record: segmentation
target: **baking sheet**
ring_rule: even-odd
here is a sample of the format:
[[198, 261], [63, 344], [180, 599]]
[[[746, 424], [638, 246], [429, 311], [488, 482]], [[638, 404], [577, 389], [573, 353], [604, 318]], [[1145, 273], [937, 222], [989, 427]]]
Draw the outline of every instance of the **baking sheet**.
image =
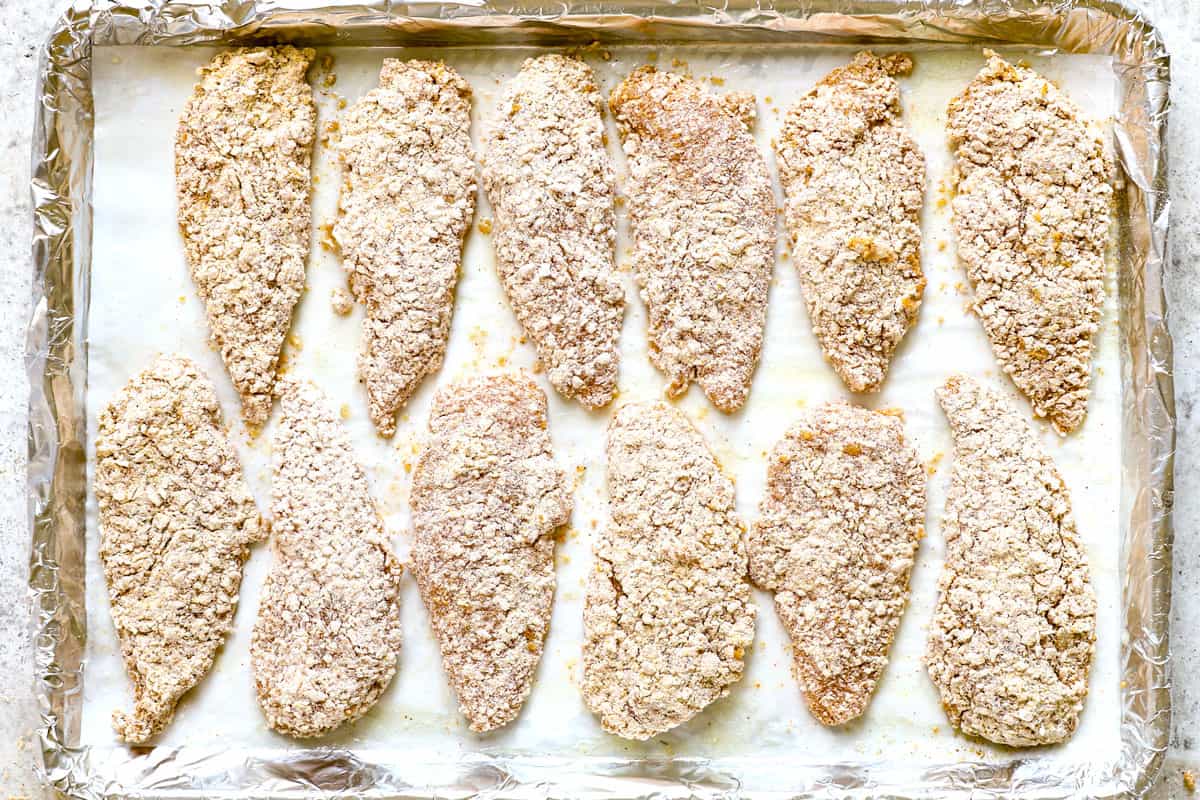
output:
[[[920, 661], [943, 554], [940, 523], [953, 449], [932, 390], [953, 371], [980, 375], [1028, 409], [996, 367], [979, 323], [965, 311], [971, 293], [956, 262], [949, 227], [949, 156], [944, 137], [945, 105], [983, 64], [979, 48], [913, 47], [916, 70], [901, 81], [905, 114], [928, 164], [922, 259], [928, 282], [918, 324], [903, 343], [882, 392], [865, 404], [903, 410], [907, 431], [929, 468], [927, 532], [913, 573], [912, 598], [875, 699], [863, 720], [842, 729], [824, 729], [808, 715], [790, 670], [791, 653], [768, 596], [757, 591], [758, 629], [743, 681], [724, 699], [676, 730], [641, 745], [605, 735], [583, 705], [578, 689], [583, 594], [592, 538], [605, 521], [603, 434], [610, 412], [591, 413], [559, 398], [539, 375], [551, 403], [550, 430], [559, 462], [578, 477], [572, 525], [559, 548], [558, 590], [549, 640], [532, 694], [516, 724], [488, 736], [471, 734], [457, 713], [414, 582], [406, 577], [403, 600], [404, 650], [393, 686], [366, 718], [321, 741], [382, 763], [446, 759], [477, 752], [508, 756], [718, 759], [744, 765], [761, 758], [805, 764], [899, 760], [916, 766], [979, 760], [1002, 762], [1030, 755], [1060, 763], [1115, 763], [1121, 747], [1121, 372], [1115, 264], [1109, 275], [1087, 423], [1065, 440], [1040, 421], [1036, 426], [1071, 490], [1076, 520], [1089, 555], [1098, 601], [1098, 639], [1088, 702], [1076, 735], [1063, 746], [1018, 752], [962, 738], [948, 725]], [[261, 508], [268, 504], [270, 426], [253, 441], [240, 426], [237, 401], [217, 354], [207, 348], [203, 310], [187, 272], [175, 220], [172, 144], [176, 119], [211, 48], [104, 47], [94, 50], [95, 140], [94, 233], [88, 337], [88, 462], [90, 475], [96, 416], [121, 385], [161, 351], [183, 352], [212, 376]], [[314, 239], [307, 284], [284, 356], [288, 373], [313, 378], [343, 414], [398, 553], [406, 556], [409, 483], [435, 385], [483, 370], [534, 367], [534, 354], [507, 306], [493, 267], [490, 241], [476, 223], [466, 246], [446, 364], [410, 401], [394, 441], [376, 437], [353, 373], [362, 310], [342, 319], [331, 310], [329, 292], [345, 282], [337, 256], [320, 245], [321, 226], [333, 221], [339, 178], [331, 152], [319, 143], [314, 160]], [[806, 405], [850, 396], [824, 361], [811, 331], [781, 233], [763, 356], [748, 403], [740, 413], [725, 417], [695, 387], [679, 404], [697, 424], [737, 485], [739, 511], [750, 524], [763, 493], [766, 452]], [[632, 68], [655, 59], [660, 68], [690, 71], [717, 91], [750, 90], [759, 96], [756, 138], [774, 173], [769, 144], [787, 107], [828, 70], [845, 62], [857, 48], [621, 45], [583, 50], [605, 94]], [[248, 654], [249, 633], [270, 554], [259, 546], [247, 566], [235, 628], [210, 675], [186, 697], [160, 745], [258, 752], [307, 748], [268, 731], [255, 703]], [[374, 85], [382, 57], [443, 57], [475, 87], [473, 139], [477, 140], [503, 85], [535, 49], [321, 49], [313, 71], [321, 133], [337, 117], [339, 97], [352, 102]], [[108, 716], [130, 702], [98, 561], [94, 503], [89, 491], [86, 539], [88, 632], [80, 741], [96, 750], [125, 750], [113, 738]], [[1106, 122], [1119, 101], [1111, 57], [1000, 50], [1056, 80], [1087, 113]], [[645, 314], [628, 269], [629, 231], [622, 216], [617, 255], [627, 296], [619, 402], [662, 396], [663, 380], [646, 359]], [[758, 770], [741, 776], [748, 788], [785, 789], [790, 778], [784, 770]], [[606, 119], [620, 189], [624, 170], [616, 131]], [[482, 194], [475, 223], [491, 218]]]

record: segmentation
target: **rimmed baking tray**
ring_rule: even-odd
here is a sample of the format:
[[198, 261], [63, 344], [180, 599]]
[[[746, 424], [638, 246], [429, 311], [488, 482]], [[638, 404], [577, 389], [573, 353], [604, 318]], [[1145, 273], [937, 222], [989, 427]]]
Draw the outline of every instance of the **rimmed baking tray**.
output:
[[[560, 3], [541, 6], [457, 3], [341, 5], [229, 1], [222, 3], [77, 4], [63, 17], [43, 50], [34, 158], [35, 294], [27, 357], [31, 385], [29, 477], [33, 542], [31, 569], [45, 776], [56, 788], [77, 797], [267, 797], [345, 795], [359, 797], [812, 796], [847, 797], [1018, 796], [1022, 797], [1115, 796], [1137, 794], [1149, 787], [1166, 746], [1169, 726], [1167, 625], [1170, 581], [1170, 501], [1174, 419], [1170, 348], [1162, 290], [1167, 218], [1165, 152], [1168, 58], [1151, 24], [1117, 3], [1058, 3], [817, 2], [711, 6], [687, 3]], [[627, 758], [481, 751], [418, 761], [350, 747], [263, 749], [187, 745], [115, 752], [88, 746], [81, 727], [88, 620], [85, 548], [89, 314], [92, 263], [94, 134], [93, 47], [121, 45], [171, 47], [257, 43], [285, 40], [311, 46], [498, 47], [679, 44], [841, 46], [1025, 45], [1046, 51], [1110, 55], [1118, 91], [1113, 143], [1119, 166], [1116, 252], [1120, 371], [1120, 584], [1120, 748], [1118, 758], [1048, 762], [1036, 753], [938, 764], [872, 754], [859, 761], [818, 764], [798, 758], [740, 756]]]

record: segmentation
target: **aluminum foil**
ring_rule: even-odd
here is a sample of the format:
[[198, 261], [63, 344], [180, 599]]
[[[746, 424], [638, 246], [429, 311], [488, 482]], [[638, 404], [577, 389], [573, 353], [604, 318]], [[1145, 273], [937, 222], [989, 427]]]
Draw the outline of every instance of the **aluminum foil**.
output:
[[[43, 48], [38, 114], [34, 139], [35, 293], [27, 360], [31, 383], [29, 477], [33, 539], [31, 564], [43, 765], [48, 782], [72, 797], [140, 796], [571, 797], [726, 797], [740, 794], [839, 797], [898, 796], [1103, 797], [1142, 793], [1152, 782], [1167, 743], [1169, 724], [1167, 617], [1170, 581], [1170, 502], [1174, 420], [1170, 346], [1162, 291], [1167, 215], [1165, 152], [1168, 58], [1152, 25], [1116, 3], [1062, 2], [1050, 8], [1026, 2], [761, 2], [748, 4], [563, 2], [521, 6], [498, 3], [381, 3], [319, 7], [310, 2], [229, 1], [204, 3], [79, 4], [66, 13]], [[400, 763], [341, 748], [272, 751], [186, 747], [110, 752], [80, 743], [84, 646], [86, 641], [85, 546], [87, 354], [93, 145], [92, 46], [236, 44], [270, 40], [316, 45], [550, 45], [655, 41], [776, 42], [823, 44], [1022, 43], [1050, 50], [1111, 54], [1121, 94], [1114, 127], [1120, 175], [1118, 267], [1123, 410], [1121, 519], [1123, 620], [1121, 757], [1115, 763], [1087, 762], [1051, 768], [1035, 757], [931, 766], [895, 761], [800, 765], [775, 759], [637, 759], [468, 756], [442, 762]], [[787, 791], [759, 792], [757, 776], [785, 777]]]

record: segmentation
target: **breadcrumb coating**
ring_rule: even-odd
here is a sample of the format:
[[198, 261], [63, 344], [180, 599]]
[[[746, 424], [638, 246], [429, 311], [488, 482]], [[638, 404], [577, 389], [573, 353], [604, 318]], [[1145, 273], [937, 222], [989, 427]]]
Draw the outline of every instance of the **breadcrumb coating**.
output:
[[609, 104], [621, 134], [629, 172], [627, 189], [634, 242], [633, 268], [649, 315], [648, 337], [651, 362], [668, 378], [667, 396], [682, 395], [695, 380], [718, 409], [732, 413], [745, 403], [762, 347], [776, 236], [776, 207], [767, 167], [750, 132], [754, 119], [754, 97], [739, 92], [716, 96], [690, 78], [641, 66], [611, 93]]
[[1094, 651], [1096, 605], [1086, 555], [1074, 523], [1068, 491], [1057, 469], [1026, 422], [998, 393], [962, 376], [951, 377], [937, 393], [955, 440], [955, 455], [943, 524], [947, 552], [927, 644], [926, 664], [950, 721], [964, 733], [1016, 748], [1063, 742], [1074, 734], [1088, 689], [1088, 676]]
[[913, 61], [905, 53], [879, 57], [862, 51], [846, 66], [833, 70], [789, 110], [775, 148], [786, 201], [785, 221], [792, 241], [792, 252], [814, 332], [828, 360], [849, 390], [856, 392], [877, 392], [885, 379], [894, 351], [917, 317], [925, 283], [920, 262], [920, 220], [925, 178], [924, 159], [902, 122], [899, 89], [893, 76], [910, 73]]
[[947, 129], [956, 157], [958, 184], [953, 209], [959, 256], [975, 289], [974, 307], [1000, 365], [1032, 403], [1035, 414], [1049, 419], [1064, 435], [1076, 429], [1085, 417], [1091, 377], [1092, 339], [1099, 326], [1104, 295], [1105, 257], [1111, 218], [1111, 159], [1097, 130], [1053, 84], [1030, 69], [1012, 65], [991, 53], [987, 65], [949, 106]]
[[120, 739], [132, 744], [146, 744], [166, 727], [180, 698], [207, 674], [233, 623], [248, 546], [266, 535], [238, 458], [225, 433], [215, 391], [209, 379], [186, 357], [160, 356], [149, 368], [131, 380], [99, 415], [94, 486], [98, 505], [101, 539], [99, 552], [109, 590], [112, 617], [134, 693], [134, 711], [113, 713], [113, 726]]
[[756, 609], [751, 599], [742, 524], [735, 510], [734, 486], [721, 470], [699, 432], [680, 411], [662, 402], [630, 403], [618, 409], [609, 427], [607, 448], [610, 519], [594, 543], [594, 567], [589, 576], [584, 615], [583, 696], [605, 731], [641, 741], [680, 725], [726, 694], [744, 672], [743, 659], [753, 640]]
[[180, 118], [174, 147], [179, 221], [191, 274], [205, 307], [213, 346], [219, 351], [242, 402], [242, 414], [248, 425], [262, 425], [270, 415], [277, 364], [293, 311], [304, 287], [311, 228], [311, 158], [315, 127], [315, 106], [305, 75], [315, 51], [283, 46], [229, 50], [219, 53], [199, 73], [200, 79]]
[[526, 376], [499, 375], [474, 378], [439, 390], [429, 419], [430, 439], [414, 470], [411, 500], [414, 530], [411, 567], [432, 622], [447, 674], [473, 731], [484, 732], [498, 728], [515, 719], [529, 694], [550, 621], [555, 588], [553, 530], [567, 523], [571, 510], [570, 484], [553, 459], [547, 425], [547, 400], [540, 387]]
[[331, 308], [338, 316], [346, 316], [353, 310], [354, 298], [347, 290], [341, 287], [335, 287], [331, 292], [330, 298]]
[[909, 597], [909, 578], [925, 521], [925, 472], [913, 447], [906, 441], [900, 417], [837, 402], [824, 404], [803, 415], [769, 454], [767, 492], [761, 507], [761, 516], [747, 538], [750, 574], [757, 585], [774, 593], [776, 607], [792, 641], [796, 673], [812, 714], [825, 725], [841, 725], [863, 715], [888, 662], [888, 653]]
[[615, 228], [613, 171], [605, 146], [600, 97], [591, 69], [581, 60], [560, 55], [547, 55], [527, 60], [507, 87], [499, 104], [499, 114], [487, 135], [483, 180], [495, 217], [493, 237], [497, 269], [515, 314], [534, 343], [551, 385], [564, 397], [576, 398], [589, 409], [609, 404], [617, 388], [620, 332], [624, 313], [624, 296], [614, 265]]
[[376, 703], [394, 676], [401, 647], [400, 596], [401, 565], [392, 553], [380, 516], [370, 495], [366, 476], [356, 460], [347, 436], [319, 389], [309, 383], [284, 378], [281, 388], [281, 417], [272, 442], [273, 566], [264, 583], [250, 647], [251, 663], [258, 700], [271, 729], [299, 738], [320, 736], [362, 716]]
[[447, 345], [464, 240], [474, 212], [476, 188], [474, 158], [470, 137], [470, 86], [452, 69], [441, 62], [384, 60], [378, 86], [344, 112], [336, 145], [344, 177], [337, 219], [332, 234], [340, 249], [353, 293], [366, 310], [358, 372], [366, 387], [370, 415], [381, 436], [394, 435], [397, 414], [423, 379], [440, 369]]

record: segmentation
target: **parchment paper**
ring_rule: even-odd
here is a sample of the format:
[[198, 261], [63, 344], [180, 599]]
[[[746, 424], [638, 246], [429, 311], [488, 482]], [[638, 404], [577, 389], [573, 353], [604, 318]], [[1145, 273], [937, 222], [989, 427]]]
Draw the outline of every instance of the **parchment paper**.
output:
[[[403, 597], [404, 647], [397, 676], [380, 702], [364, 719], [318, 742], [297, 743], [268, 731], [255, 702], [248, 649], [259, 589], [271, 560], [268, 546], [257, 547], [247, 565], [235, 627], [209, 676], [184, 699], [160, 744], [275, 750], [324, 744], [348, 746], [383, 762], [470, 753], [635, 757], [690, 756], [746, 761], [763, 755], [800, 762], [891, 761], [939, 763], [1034, 756], [1102, 764], [1116, 759], [1120, 742], [1118, 529], [1120, 402], [1115, 266], [1110, 271], [1087, 420], [1077, 434], [1060, 439], [1045, 422], [1033, 423], [1070, 487], [1078, 529], [1086, 545], [1099, 604], [1097, 647], [1088, 702], [1075, 737], [1063, 746], [1019, 752], [964, 738], [949, 726], [921, 661], [944, 551], [940, 524], [954, 448], [932, 390], [954, 371], [980, 376], [1028, 412], [1028, 405], [997, 368], [979, 322], [966, 311], [971, 292], [957, 260], [949, 223], [950, 158], [944, 135], [945, 105], [984, 63], [977, 48], [914, 49], [916, 70], [901, 81], [905, 115], [927, 160], [928, 186], [923, 223], [923, 265], [928, 281], [918, 323], [903, 342], [880, 394], [853, 398], [871, 407], [902, 409], [908, 435], [929, 467], [927, 529], [912, 577], [912, 595], [876, 697], [862, 720], [840, 729], [825, 729], [808, 714], [790, 669], [791, 651], [768, 594], [756, 590], [758, 626], [745, 677], [726, 698], [674, 731], [641, 745], [603, 734], [578, 693], [584, 588], [593, 537], [606, 522], [603, 440], [611, 409], [592, 414], [561, 398], [537, 375], [550, 400], [550, 430], [559, 462], [578, 479], [572, 524], [558, 549], [558, 587], [551, 631], [532, 693], [518, 721], [491, 735], [472, 735], [457, 712], [415, 583], [406, 574]], [[88, 415], [90, 476], [97, 414], [125, 382], [147, 366], [157, 352], [177, 351], [195, 359], [213, 380], [261, 509], [269, 512], [270, 425], [252, 440], [240, 424], [237, 399], [217, 354], [208, 347], [203, 310], [188, 273], [176, 224], [172, 146], [176, 120], [210, 48], [103, 47], [95, 51], [94, 251], [89, 328]], [[491, 244], [477, 224], [492, 217], [482, 193], [464, 257], [446, 366], [411, 399], [391, 442], [375, 435], [355, 373], [361, 309], [344, 318], [331, 311], [329, 293], [345, 279], [337, 256], [320, 245], [321, 226], [333, 221], [340, 174], [330, 150], [319, 142], [314, 157], [314, 232], [307, 291], [298, 306], [283, 369], [318, 382], [345, 421], [399, 555], [408, 555], [408, 489], [435, 386], [479, 371], [535, 367], [533, 346], [525, 343], [494, 272]], [[802, 302], [781, 229], [763, 355], [746, 408], [728, 417], [712, 407], [696, 386], [680, 401], [736, 483], [738, 508], [749, 525], [764, 491], [765, 455], [805, 406], [849, 395], [822, 358]], [[648, 60], [710, 80], [713, 91], [750, 90], [759, 97], [756, 137], [774, 175], [769, 145], [788, 107], [830, 69], [847, 61], [854, 49], [770, 45], [749, 47], [698, 45], [652, 49], [627, 46], [583, 51], [605, 94], [629, 71]], [[533, 49], [463, 50], [335, 48], [321, 52], [310, 74], [319, 106], [319, 139], [337, 117], [339, 97], [352, 102], [374, 86], [383, 57], [444, 58], [475, 87], [473, 136], [477, 144], [501, 89]], [[111, 732], [110, 713], [131, 704], [100, 567], [94, 497], [89, 492], [87, 542], [88, 641], [81, 742], [94, 748], [121, 747]], [[630, 244], [623, 206], [617, 257], [627, 298], [618, 402], [662, 396], [664, 381], [646, 358], [645, 313], [627, 266]], [[1008, 51], [1059, 83], [1085, 111], [1106, 124], [1115, 107], [1115, 82], [1109, 58]], [[621, 188], [625, 165], [611, 119], [608, 138]]]

